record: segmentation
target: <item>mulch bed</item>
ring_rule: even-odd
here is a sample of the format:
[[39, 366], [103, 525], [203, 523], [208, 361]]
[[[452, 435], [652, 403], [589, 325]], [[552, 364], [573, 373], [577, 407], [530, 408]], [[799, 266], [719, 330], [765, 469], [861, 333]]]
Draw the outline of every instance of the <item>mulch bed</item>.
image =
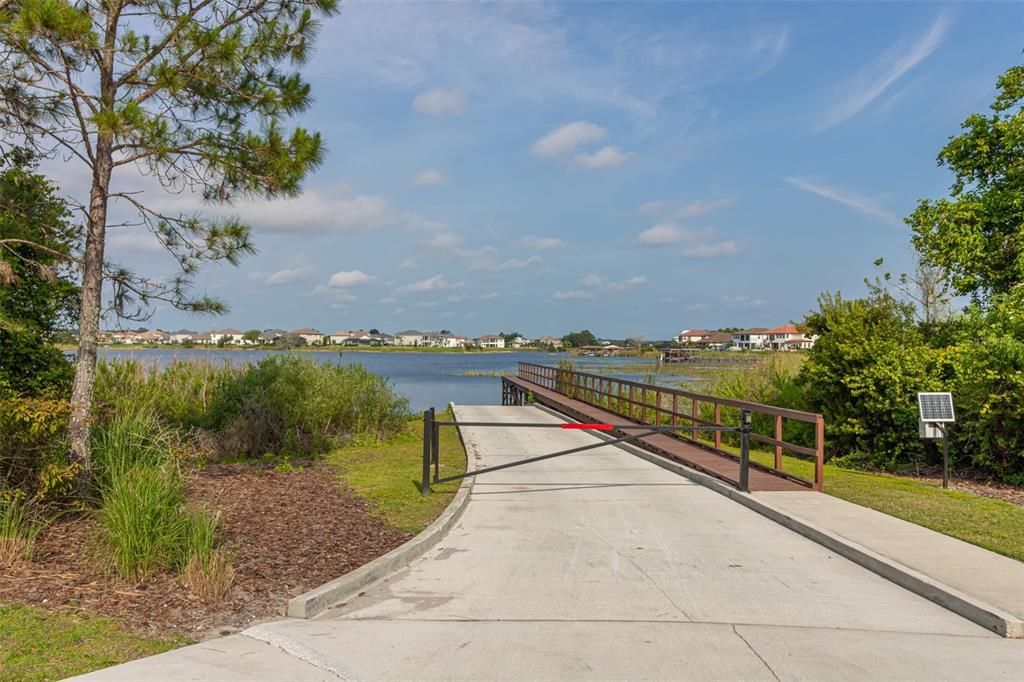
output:
[[195, 472], [188, 481], [189, 500], [221, 513], [220, 525], [224, 547], [232, 554], [236, 576], [229, 596], [217, 604], [204, 604], [185, 589], [175, 575], [162, 575], [135, 585], [104, 574], [97, 566], [95, 547], [96, 528], [93, 520], [82, 517], [52, 524], [38, 540], [31, 564], [0, 575], [0, 603], [20, 603], [56, 609], [74, 607], [117, 618], [133, 631], [149, 635], [181, 634], [196, 639], [211, 635], [231, 633], [260, 620], [283, 616], [288, 599], [337, 577], [393, 549], [409, 537], [371, 515], [367, 502], [340, 488], [336, 473], [321, 465], [285, 472], [249, 465], [214, 464]]

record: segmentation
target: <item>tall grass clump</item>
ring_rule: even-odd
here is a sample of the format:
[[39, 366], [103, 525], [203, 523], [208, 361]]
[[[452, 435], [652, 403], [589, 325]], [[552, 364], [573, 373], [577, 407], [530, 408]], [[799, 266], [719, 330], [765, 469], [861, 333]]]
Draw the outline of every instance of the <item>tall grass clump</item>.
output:
[[115, 479], [104, 493], [98, 516], [111, 562], [118, 575], [128, 580], [141, 580], [161, 570], [172, 569], [180, 565], [183, 552], [183, 537], [186, 525], [182, 511], [185, 501], [184, 488], [174, 469], [147, 466], [131, 468]]
[[215, 602], [221, 600], [227, 596], [233, 583], [235, 574], [230, 558], [224, 551], [216, 546], [216, 538], [219, 516], [209, 514], [204, 511], [192, 511], [186, 515], [184, 533], [184, 553], [185, 561], [182, 571], [182, 578], [187, 588], [204, 602]]
[[[740, 368], [723, 371], [708, 377], [700, 386], [700, 392], [717, 397], [801, 410], [808, 410], [803, 386], [799, 383], [799, 372], [805, 357], [798, 353], [778, 353], [767, 356], [763, 361]], [[783, 421], [783, 440], [813, 448], [815, 425], [788, 419]], [[771, 436], [774, 431], [774, 416], [755, 414], [753, 418], [753, 428], [755, 432]], [[740, 419], [739, 409], [722, 407], [722, 421], [728, 424], [738, 424]], [[707, 405], [702, 408], [702, 418], [713, 419], [713, 406]], [[730, 441], [735, 438], [732, 434], [724, 434], [725, 440]]]
[[210, 408], [209, 425], [221, 432], [220, 444], [231, 454], [252, 457], [274, 454], [285, 456], [301, 456], [325, 452], [346, 438], [370, 434], [380, 438], [400, 431], [408, 415], [408, 401], [394, 392], [386, 379], [373, 374], [358, 365], [349, 366], [318, 364], [306, 358], [287, 356], [268, 358], [236, 376], [219, 391]]
[[191, 428], [208, 427], [208, 411], [220, 389], [246, 370], [224, 362], [200, 361], [174, 361], [162, 369], [155, 363], [148, 365], [133, 360], [110, 362], [102, 361], [98, 364], [95, 401], [101, 417], [137, 411], [141, 408], [150, 410], [169, 425]]
[[102, 496], [131, 470], [138, 468], [158, 468], [168, 465], [173, 457], [173, 448], [176, 440], [172, 431], [163, 425], [151, 409], [143, 407], [115, 414], [110, 420], [97, 426], [92, 434], [93, 481]]
[[35, 541], [43, 525], [42, 516], [24, 496], [13, 494], [0, 494], [0, 567], [12, 568], [31, 559]]

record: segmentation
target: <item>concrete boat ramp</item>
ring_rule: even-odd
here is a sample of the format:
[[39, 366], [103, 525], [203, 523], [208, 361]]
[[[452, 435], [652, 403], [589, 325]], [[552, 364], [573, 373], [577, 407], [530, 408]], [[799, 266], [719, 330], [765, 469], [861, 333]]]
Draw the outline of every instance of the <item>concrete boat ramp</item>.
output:
[[[454, 679], [477, 680], [649, 679], [850, 680], [1020, 680], [1024, 674], [1024, 641], [1004, 638], [898, 585], [709, 488], [611, 445], [488, 474], [475, 481], [464, 513], [437, 545], [404, 567], [367, 587], [361, 594], [311, 620], [289, 619], [259, 625], [242, 633], [93, 673], [82, 678], [101, 680], [325, 680]], [[463, 437], [474, 466], [489, 466], [594, 442], [591, 433], [555, 429], [463, 427]], [[458, 407], [458, 421], [556, 422], [557, 417], [534, 407]]]

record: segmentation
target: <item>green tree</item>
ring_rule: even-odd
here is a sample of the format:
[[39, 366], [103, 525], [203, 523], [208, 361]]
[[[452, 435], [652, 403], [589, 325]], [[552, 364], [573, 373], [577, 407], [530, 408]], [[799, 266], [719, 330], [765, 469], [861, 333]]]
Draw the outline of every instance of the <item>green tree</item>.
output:
[[57, 327], [66, 325], [74, 313], [78, 288], [72, 281], [68, 263], [77, 239], [77, 231], [69, 222], [70, 213], [65, 203], [57, 196], [58, 189], [43, 176], [35, 172], [36, 162], [32, 154], [23, 149], [14, 149], [0, 157], [0, 387], [5, 385], [19, 393], [36, 394], [49, 390], [63, 391], [69, 388], [73, 372], [72, 366], [52, 342]]
[[245, 332], [242, 337], [242, 340], [254, 344], [259, 343], [261, 336], [261, 330], [253, 329]]
[[[149, 303], [160, 300], [193, 312], [223, 312], [222, 302], [192, 293], [193, 275], [204, 261], [235, 262], [254, 250], [247, 226], [235, 219], [205, 219], [195, 212], [164, 210], [113, 171], [134, 166], [172, 192], [197, 192], [208, 202], [227, 203], [239, 196], [277, 197], [298, 195], [302, 179], [323, 160], [321, 136], [301, 128], [284, 131], [282, 121], [310, 106], [310, 89], [295, 69], [307, 60], [321, 18], [337, 12], [337, 0], [193, 0], [70, 2], [66, 0], [23, 0], [0, 4], [0, 123], [4, 132], [81, 163], [91, 179], [88, 201], [79, 202], [86, 219], [85, 246], [81, 256], [82, 288], [79, 322], [79, 343], [68, 434], [72, 457], [87, 477], [90, 467], [89, 436], [104, 279], [113, 285], [108, 297], [119, 316], [144, 316]], [[104, 261], [109, 199], [118, 199], [138, 215], [131, 221], [148, 228], [177, 261], [181, 274], [168, 280], [145, 277]]]
[[585, 346], [589, 346], [596, 345], [597, 341], [596, 337], [588, 330], [583, 330], [579, 332], [571, 332], [562, 337], [562, 342], [566, 347], [579, 348]]
[[913, 242], [926, 264], [945, 269], [955, 294], [970, 296], [983, 304], [993, 295], [1006, 294], [1024, 281], [1024, 90], [1024, 66], [1014, 66], [1004, 73], [997, 81], [999, 93], [991, 107], [992, 115], [974, 114], [963, 123], [963, 133], [951, 139], [938, 155], [938, 163], [951, 169], [955, 177], [948, 199], [922, 200], [907, 221], [914, 233]]

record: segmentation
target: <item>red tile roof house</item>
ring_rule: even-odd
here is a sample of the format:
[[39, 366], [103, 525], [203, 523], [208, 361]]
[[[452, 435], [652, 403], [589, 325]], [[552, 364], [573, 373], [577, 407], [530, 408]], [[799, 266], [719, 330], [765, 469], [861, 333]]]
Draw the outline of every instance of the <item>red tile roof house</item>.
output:
[[807, 335], [804, 330], [793, 324], [787, 324], [768, 330], [768, 347], [777, 350], [785, 350], [808, 349], [814, 346], [815, 338]]

